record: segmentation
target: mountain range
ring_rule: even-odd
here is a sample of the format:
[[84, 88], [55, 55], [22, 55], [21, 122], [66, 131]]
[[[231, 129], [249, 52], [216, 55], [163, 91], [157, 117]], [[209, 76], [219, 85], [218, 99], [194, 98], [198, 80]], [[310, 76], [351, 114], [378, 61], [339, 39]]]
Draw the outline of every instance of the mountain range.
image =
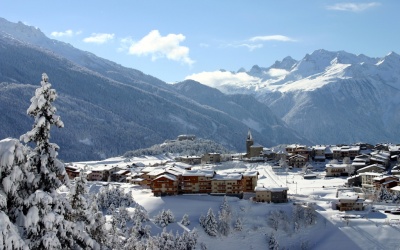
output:
[[127, 151], [148, 147], [168, 139], [174, 139], [181, 134], [194, 134], [198, 137], [217, 141], [229, 149], [244, 151], [247, 132], [250, 127], [255, 141], [264, 146], [272, 146], [280, 143], [309, 142], [274, 114], [269, 107], [252, 96], [240, 94], [228, 95], [194, 81], [185, 81], [175, 85], [168, 84], [161, 80], [134, 69], [127, 68], [88, 52], [82, 51], [68, 44], [46, 37], [39, 29], [19, 23], [12, 23], [0, 17], [0, 117], [0, 138], [11, 137], [18, 137], [32, 128], [33, 120], [25, 114], [30, 100], [39, 84], [42, 72], [46, 72], [53, 87], [59, 93], [55, 105], [65, 125], [65, 129], [52, 129], [52, 141], [61, 146], [59, 158], [68, 161], [79, 161], [99, 159], [123, 154]]
[[393, 51], [381, 58], [373, 58], [363, 55], [356, 55], [343, 51], [328, 51], [320, 49], [306, 55], [302, 60], [296, 60], [290, 57], [285, 58], [268, 67], [253, 66], [249, 71], [241, 69], [236, 72], [229, 72], [229, 79], [239, 79], [213, 81], [212, 77], [215, 72], [209, 72], [211, 77], [201, 83], [220, 89], [224, 94], [246, 93], [253, 96], [259, 101], [265, 104], [290, 127], [313, 142], [324, 144], [329, 144], [363, 142], [375, 143], [384, 142], [396, 142], [400, 135], [399, 127], [400, 123], [400, 56]]

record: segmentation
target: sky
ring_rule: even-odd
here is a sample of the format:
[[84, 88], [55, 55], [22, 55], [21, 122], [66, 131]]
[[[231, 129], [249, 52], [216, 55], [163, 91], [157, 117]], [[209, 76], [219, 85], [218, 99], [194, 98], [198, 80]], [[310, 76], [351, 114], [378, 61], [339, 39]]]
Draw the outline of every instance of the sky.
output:
[[243, 1], [235, 0], [189, 0], [148, 0], [144, 1], [130, 0], [109, 1], [105, 0], [62, 1], [42, 0], [0, 0], [0, 16], [12, 22], [21, 22], [38, 28], [47, 36], [70, 44], [77, 48], [88, 51], [127, 67], [136, 69], [170, 83], [181, 81], [190, 75], [222, 69], [235, 72], [241, 68], [248, 70], [254, 65], [267, 67], [287, 56], [298, 60], [318, 49], [333, 51], [343, 50], [355, 54], [364, 54], [371, 57], [382, 57], [392, 51], [400, 54], [400, 0], [362, 1], [310, 0], [305, 1], [291, 0], [274, 1], [262, 0]]

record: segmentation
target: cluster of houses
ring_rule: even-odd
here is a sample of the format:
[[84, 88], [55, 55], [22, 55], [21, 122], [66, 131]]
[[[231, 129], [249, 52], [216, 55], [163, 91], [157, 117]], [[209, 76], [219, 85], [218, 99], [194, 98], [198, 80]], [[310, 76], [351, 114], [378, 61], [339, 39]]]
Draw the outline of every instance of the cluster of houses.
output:
[[[125, 182], [150, 187], [155, 196], [189, 194], [204, 194], [227, 195], [242, 197], [244, 193], [254, 193], [254, 200], [261, 202], [287, 202], [287, 187], [281, 187], [257, 185], [258, 177], [258, 172], [254, 171], [233, 172], [229, 173], [203, 169], [195, 166], [201, 164], [217, 164], [222, 161], [235, 159], [245, 161], [266, 161], [285, 162], [289, 168], [302, 168], [311, 162], [323, 162], [330, 161], [325, 166], [326, 177], [349, 176], [347, 182], [348, 186], [360, 187], [367, 191], [374, 192], [382, 186], [393, 192], [400, 192], [400, 166], [391, 167], [397, 160], [400, 153], [400, 147], [392, 144], [380, 144], [375, 146], [361, 143], [353, 145], [318, 145], [310, 147], [303, 145], [295, 144], [269, 149], [255, 143], [249, 130], [246, 140], [246, 152], [242, 154], [235, 154], [230, 157], [222, 156], [218, 153], [208, 153], [201, 156], [183, 156], [176, 158], [174, 162], [166, 162], [151, 166], [146, 166], [140, 163], [108, 166], [101, 166], [85, 171], [86, 178], [90, 181], [102, 181]], [[359, 196], [346, 192], [338, 197], [338, 210], [358, 210], [363, 207]], [[80, 170], [72, 166], [66, 166], [67, 174], [72, 179], [80, 175]], [[195, 135], [181, 135], [176, 140], [195, 140]]]

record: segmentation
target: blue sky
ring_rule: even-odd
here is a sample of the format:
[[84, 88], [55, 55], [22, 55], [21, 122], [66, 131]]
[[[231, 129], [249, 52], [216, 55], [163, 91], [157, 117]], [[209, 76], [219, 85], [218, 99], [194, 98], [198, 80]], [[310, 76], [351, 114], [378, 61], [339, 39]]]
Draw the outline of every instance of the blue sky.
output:
[[8, 0], [0, 0], [0, 16], [12, 22], [21, 21], [29, 25], [37, 27], [49, 37], [69, 43], [80, 49], [88, 51], [128, 67], [137, 69], [168, 82], [182, 81], [186, 76], [206, 71], [213, 71], [221, 69], [235, 71], [242, 67], [248, 70], [256, 64], [265, 68], [289, 55], [298, 60], [318, 49], [324, 49], [332, 51], [344, 50], [356, 54], [363, 54], [373, 57], [382, 57], [392, 51], [400, 53], [400, 0], [374, 1], [296, 0], [278, 1], [256, 0], [249, 1], [227, 0], [196, 0], [184, 1], [150, 0], [144, 1], [126, 0], [112, 1], [76, 0], [62, 1], [38, 0], [34, 1]]

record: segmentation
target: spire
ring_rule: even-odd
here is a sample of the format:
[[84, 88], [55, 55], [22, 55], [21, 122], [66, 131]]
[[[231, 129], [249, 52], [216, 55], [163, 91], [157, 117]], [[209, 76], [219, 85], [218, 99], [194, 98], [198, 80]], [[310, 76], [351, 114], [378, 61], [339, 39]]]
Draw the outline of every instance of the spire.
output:
[[250, 129], [248, 131], [247, 141], [248, 140], [252, 141], [253, 140]]

